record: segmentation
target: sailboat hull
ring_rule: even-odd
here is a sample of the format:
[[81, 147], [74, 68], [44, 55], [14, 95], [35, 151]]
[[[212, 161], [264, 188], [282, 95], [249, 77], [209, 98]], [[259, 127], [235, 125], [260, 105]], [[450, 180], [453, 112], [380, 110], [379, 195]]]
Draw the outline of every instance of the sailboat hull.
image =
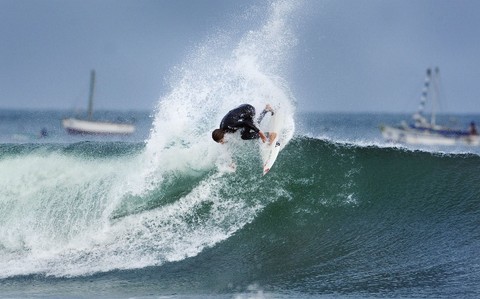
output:
[[134, 133], [135, 129], [135, 126], [130, 124], [124, 124], [105, 122], [94, 121], [84, 120], [73, 118], [66, 118], [68, 119], [63, 119], [62, 123], [67, 132], [71, 134], [92, 134], [105, 135], [109, 134], [126, 135]]
[[471, 135], [466, 132], [456, 131], [421, 130], [407, 127], [402, 127], [382, 126], [381, 131], [382, 135], [386, 140], [397, 143], [413, 144], [418, 145], [472, 145], [476, 146], [480, 144], [480, 137], [477, 135]]

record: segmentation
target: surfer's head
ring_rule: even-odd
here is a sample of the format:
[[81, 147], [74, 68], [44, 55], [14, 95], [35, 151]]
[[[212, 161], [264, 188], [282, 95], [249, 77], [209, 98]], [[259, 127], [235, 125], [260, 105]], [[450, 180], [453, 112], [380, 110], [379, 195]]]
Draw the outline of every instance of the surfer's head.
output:
[[212, 137], [215, 142], [224, 144], [224, 139], [225, 131], [221, 129], [215, 129], [212, 133]]

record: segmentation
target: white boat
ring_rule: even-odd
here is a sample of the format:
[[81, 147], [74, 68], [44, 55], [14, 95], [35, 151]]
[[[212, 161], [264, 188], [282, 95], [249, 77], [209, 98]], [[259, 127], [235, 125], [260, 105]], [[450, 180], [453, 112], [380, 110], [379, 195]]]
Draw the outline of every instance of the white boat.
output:
[[[437, 67], [433, 73], [431, 69], [428, 69], [420, 104], [418, 111], [412, 117], [413, 122], [409, 123], [403, 121], [399, 126], [392, 126], [384, 125], [380, 127], [382, 135], [387, 141], [398, 143], [402, 143], [420, 145], [480, 145], [480, 137], [477, 132], [475, 127], [475, 123], [471, 122], [469, 130], [460, 130], [438, 125], [436, 123], [436, 113], [435, 109], [438, 104], [439, 76], [439, 71]], [[430, 120], [426, 118], [423, 112], [428, 98], [432, 103], [432, 110]]]
[[68, 133], [73, 134], [130, 134], [135, 131], [135, 127], [130, 124], [115, 123], [85, 120], [74, 118], [67, 118], [62, 121], [64, 127]]
[[133, 124], [98, 121], [93, 120], [93, 100], [95, 85], [95, 72], [93, 69], [91, 72], [90, 85], [90, 90], [88, 112], [88, 119], [68, 118], [62, 120], [62, 124], [66, 131], [71, 134], [124, 134], [124, 135], [133, 133], [135, 131], [135, 127]]

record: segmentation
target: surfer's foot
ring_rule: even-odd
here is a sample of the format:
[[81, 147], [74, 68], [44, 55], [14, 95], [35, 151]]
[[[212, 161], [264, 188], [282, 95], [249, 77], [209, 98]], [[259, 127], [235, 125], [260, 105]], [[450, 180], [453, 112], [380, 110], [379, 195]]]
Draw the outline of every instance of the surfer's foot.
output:
[[269, 139], [269, 144], [272, 144], [275, 139], [276, 139], [277, 133], [273, 132], [270, 132], [268, 137]]

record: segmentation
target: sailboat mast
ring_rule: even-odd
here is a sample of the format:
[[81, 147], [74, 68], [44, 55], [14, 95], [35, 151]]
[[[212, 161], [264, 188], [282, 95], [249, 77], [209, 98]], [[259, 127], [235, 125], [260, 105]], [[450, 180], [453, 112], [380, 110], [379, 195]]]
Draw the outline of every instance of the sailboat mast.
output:
[[432, 78], [431, 73], [431, 69], [427, 69], [426, 76], [424, 81], [424, 85], [421, 96], [420, 104], [418, 108], [418, 112], [417, 113], [422, 116], [423, 116], [423, 112], [425, 108], [427, 98], [430, 87], [431, 79]]
[[434, 92], [432, 100], [432, 111], [431, 122], [433, 126], [435, 126], [436, 120], [436, 111], [438, 107], [437, 107], [439, 103], [439, 76], [440, 76], [438, 67], [435, 68], [434, 76], [434, 80], [433, 84]]
[[415, 121], [415, 126], [418, 126], [423, 127], [428, 122], [425, 118], [423, 113], [425, 108], [426, 103], [429, 92], [431, 80], [432, 78], [431, 74], [431, 70], [432, 69], [428, 68], [426, 74], [424, 85], [422, 92], [419, 106], [417, 112], [412, 116], [414, 121]]
[[93, 116], [93, 100], [95, 85], [95, 70], [93, 70], [91, 71], [90, 82], [90, 91], [89, 95], [88, 114], [88, 119], [91, 120]]

